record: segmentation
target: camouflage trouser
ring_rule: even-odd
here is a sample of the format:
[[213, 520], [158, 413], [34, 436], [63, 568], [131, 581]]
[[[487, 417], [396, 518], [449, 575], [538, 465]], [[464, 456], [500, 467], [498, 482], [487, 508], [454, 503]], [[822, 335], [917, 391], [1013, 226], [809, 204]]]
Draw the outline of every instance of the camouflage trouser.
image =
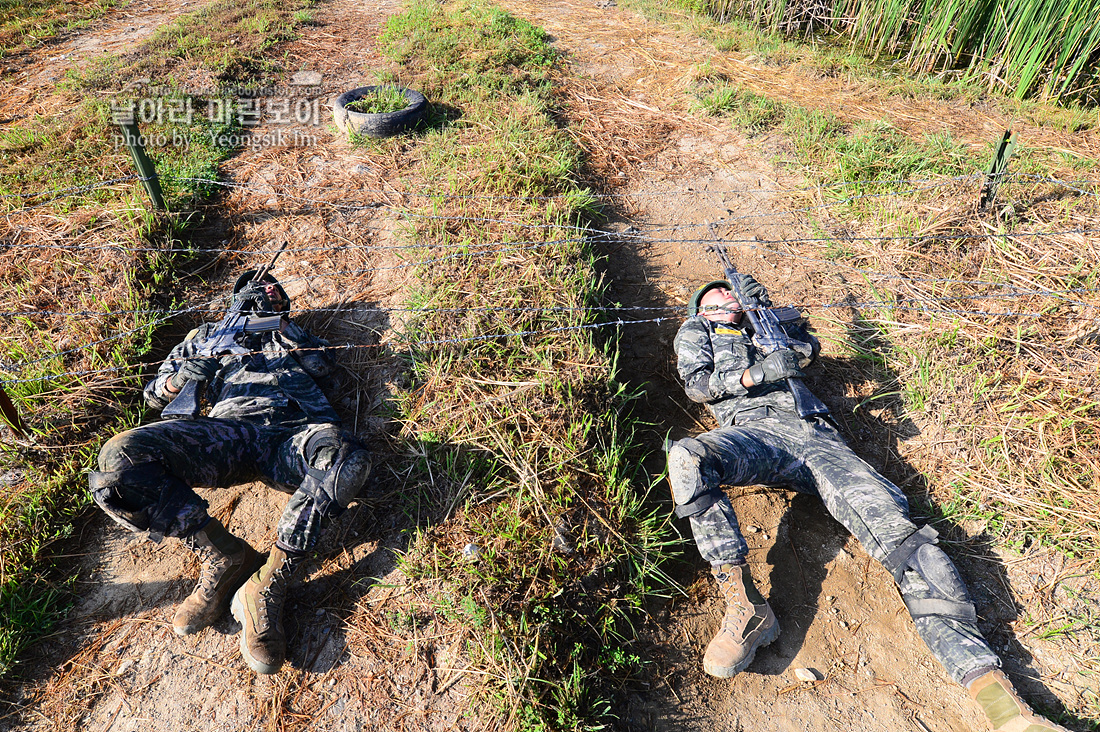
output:
[[315, 546], [328, 519], [343, 510], [365, 482], [371, 466], [366, 452], [355, 438], [331, 424], [319, 423], [293, 427], [265, 426], [237, 420], [200, 418], [161, 421], [123, 432], [106, 442], [99, 455], [99, 472], [89, 476], [93, 498], [108, 514], [135, 531], [148, 531], [155, 540], [163, 536], [186, 537], [208, 521], [207, 504], [190, 486], [221, 488], [259, 479], [291, 495], [277, 527], [277, 541], [286, 550], [302, 552]]
[[[876, 560], [882, 563], [890, 553], [918, 529], [908, 518], [908, 502], [899, 488], [871, 468], [850, 449], [833, 426], [823, 419], [802, 420], [793, 415], [777, 413], [715, 430], [691, 439], [679, 441], [700, 456], [698, 467], [703, 486], [711, 488], [723, 485], [750, 485], [783, 486], [821, 497], [828, 511], [850, 531]], [[975, 669], [999, 666], [999, 662], [974, 623], [933, 615], [914, 618], [920, 636], [957, 682]], [[704, 512], [689, 519], [700, 554], [713, 565], [742, 562], [747, 554], [747, 547], [729, 499], [723, 497]], [[904, 596], [927, 599], [934, 596], [929, 586], [916, 571], [906, 570], [898, 586]]]

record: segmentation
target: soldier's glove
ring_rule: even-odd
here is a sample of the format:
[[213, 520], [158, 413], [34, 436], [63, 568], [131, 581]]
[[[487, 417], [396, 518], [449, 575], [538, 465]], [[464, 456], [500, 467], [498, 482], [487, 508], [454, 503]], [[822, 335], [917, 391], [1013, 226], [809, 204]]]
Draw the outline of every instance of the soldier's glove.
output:
[[737, 281], [736, 283], [738, 290], [749, 302], [743, 304], [744, 307], [749, 308], [757, 306], [771, 307], [772, 303], [765, 287], [756, 280], [751, 275], [740, 273], [736, 276]]
[[208, 382], [216, 376], [221, 366], [219, 359], [212, 357], [184, 361], [179, 370], [170, 378], [171, 386], [177, 391], [181, 389], [187, 381]]
[[757, 385], [784, 380], [788, 378], [805, 378], [804, 374], [799, 367], [799, 355], [791, 349], [778, 349], [759, 362], [748, 368], [749, 377], [753, 385]]

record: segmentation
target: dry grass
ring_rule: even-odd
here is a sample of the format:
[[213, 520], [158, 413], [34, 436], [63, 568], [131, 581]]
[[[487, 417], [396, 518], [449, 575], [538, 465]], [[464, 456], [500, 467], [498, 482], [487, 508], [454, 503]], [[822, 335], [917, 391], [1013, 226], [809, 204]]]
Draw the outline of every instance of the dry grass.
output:
[[[1097, 198], [1068, 192], [1060, 186], [1021, 179], [1004, 189], [997, 213], [977, 212], [970, 190], [891, 202], [899, 216], [902, 208], [921, 225], [909, 238], [881, 243], [839, 239], [831, 250], [819, 248], [814, 257], [835, 262], [816, 276], [818, 296], [825, 302], [877, 301], [882, 304], [851, 309], [840, 318], [832, 311], [833, 326], [855, 354], [882, 367], [875, 379], [879, 393], [902, 391], [909, 413], [950, 430], [957, 440], [951, 453], [918, 441], [907, 451], [909, 459], [928, 477], [934, 497], [947, 505], [964, 498], [972, 518], [982, 517], [991, 529], [1019, 541], [1015, 528], [1085, 557], [1094, 553], [1100, 507], [1094, 488], [1100, 481], [1100, 464], [1095, 458], [1100, 436], [1100, 392], [1097, 381], [1100, 301], [1094, 269], [1084, 263], [1100, 261], [1100, 238], [1089, 232], [1100, 213]], [[896, 235], [895, 231], [864, 223], [855, 232], [833, 219], [830, 229], [860, 236]], [[1014, 210], [1008, 220], [1003, 215], [1008, 201]]]

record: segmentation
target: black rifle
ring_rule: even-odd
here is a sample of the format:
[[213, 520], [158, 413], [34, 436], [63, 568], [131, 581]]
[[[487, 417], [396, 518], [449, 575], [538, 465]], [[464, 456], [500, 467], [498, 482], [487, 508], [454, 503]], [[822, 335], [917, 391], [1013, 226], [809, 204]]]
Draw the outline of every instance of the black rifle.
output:
[[[711, 247], [716, 254], [725, 271], [725, 275], [737, 300], [741, 305], [754, 332], [752, 338], [753, 343], [760, 352], [768, 354], [780, 349], [791, 349], [791, 341], [782, 326], [782, 322], [787, 319], [776, 313], [778, 309], [784, 317], [791, 308], [782, 308], [776, 309], [764, 307], [741, 291], [738, 280], [738, 271], [715, 233], [713, 224], [708, 224], [708, 229], [714, 242]], [[795, 403], [799, 416], [804, 419], [810, 417], [828, 414], [828, 409], [805, 385], [800, 378], [791, 377], [786, 379], [787, 384]]]
[[[288, 241], [276, 253], [271, 261], [257, 272], [250, 283], [234, 294], [233, 301], [225, 317], [203, 341], [195, 357], [200, 358], [220, 357], [231, 354], [249, 354], [250, 350], [240, 345], [235, 338], [242, 333], [249, 334], [279, 330], [283, 322], [283, 315], [265, 316], [248, 315], [249, 299], [239, 296], [251, 288], [264, 285], [263, 279], [273, 266], [278, 257], [287, 246]], [[200, 383], [188, 379], [169, 405], [162, 410], [161, 417], [192, 419], [199, 415], [201, 399]]]

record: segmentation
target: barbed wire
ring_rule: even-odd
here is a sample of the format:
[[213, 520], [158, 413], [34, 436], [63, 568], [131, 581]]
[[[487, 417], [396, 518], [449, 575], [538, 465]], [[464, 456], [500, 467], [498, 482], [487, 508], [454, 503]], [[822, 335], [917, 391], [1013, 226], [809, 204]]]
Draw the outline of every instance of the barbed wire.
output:
[[[923, 186], [910, 191], [896, 191], [883, 194], [868, 194], [847, 198], [843, 202], [858, 200], [866, 196], [903, 195], [963, 182], [984, 182], [987, 176], [983, 173], [973, 173], [944, 178], [929, 179], [925, 178], [866, 179], [851, 181], [828, 181], [806, 186], [785, 188], [736, 188], [706, 193], [727, 195], [764, 194], [801, 194], [864, 186]], [[517, 196], [486, 194], [466, 194], [414, 191], [397, 191], [378, 188], [358, 188], [356, 192], [433, 199], [456, 200], [541, 201], [582, 198], [597, 200], [610, 200], [656, 196], [667, 197], [671, 195], [698, 195], [697, 191], [674, 191], [664, 190], [600, 193], [589, 190], [551, 195]], [[150, 180], [136, 173], [103, 181], [60, 189], [43, 189], [38, 191], [0, 194], [0, 199], [11, 198], [29, 199], [48, 196], [53, 200], [73, 196], [125, 182]], [[288, 194], [244, 184], [207, 178], [162, 173], [152, 177], [163, 180], [248, 190], [266, 194], [294, 198], [293, 194]], [[1019, 180], [1055, 183], [1085, 195], [1096, 196], [1100, 194], [1077, 187], [1083, 185], [1100, 185], [1100, 181], [1085, 179], [1065, 181], [1049, 176], [1025, 173], [1008, 173], [1001, 176], [1002, 185]], [[347, 187], [310, 186], [311, 190], [347, 193]], [[297, 200], [314, 203], [332, 203], [321, 200], [301, 197]], [[365, 207], [382, 207], [390, 204], [374, 203]]]
[[21, 198], [25, 199], [34, 198], [46, 195], [51, 195], [56, 199], [111, 186], [119, 183], [137, 180], [145, 181], [149, 179], [136, 174], [129, 175], [82, 185], [59, 189], [45, 189], [41, 191], [26, 193], [12, 193], [0, 194], [0, 198]]
[[[58, 189], [46, 189], [30, 192], [0, 194], [0, 198], [21, 198], [26, 199], [48, 196], [58, 198], [75, 195], [124, 182], [156, 179], [251, 190], [269, 195], [279, 195], [279, 192], [253, 187], [246, 184], [192, 176], [178, 176], [161, 172], [155, 176], [146, 177], [135, 174], [78, 186]], [[534, 196], [512, 196], [485, 194], [459, 194], [412, 191], [396, 191], [397, 195], [419, 198], [453, 200], [543, 201], [575, 198], [580, 197], [599, 200], [644, 197], [658, 195], [668, 197], [670, 191], [652, 191], [601, 193], [585, 190], [581, 192]], [[727, 194], [776, 193], [803, 193], [863, 185], [921, 185], [930, 184], [937, 187], [973, 179], [980, 180], [983, 174], [968, 174], [945, 179], [914, 179], [838, 181], [797, 188], [745, 188], [713, 192]], [[357, 188], [356, 192], [386, 195], [395, 194], [394, 190], [370, 188]], [[348, 193], [347, 187], [309, 186], [312, 190]]]
[[[456, 338], [417, 340], [409, 340], [399, 337], [393, 341], [374, 343], [352, 343], [315, 347], [286, 349], [290, 352], [343, 352], [369, 348], [386, 348], [396, 344], [407, 348], [465, 344], [494, 340], [550, 335], [557, 333], [647, 324], [659, 325], [663, 322], [671, 320], [683, 320], [683, 315], [643, 319], [625, 320], [621, 318], [600, 322], [540, 329], [486, 334]], [[99, 369], [76, 370], [23, 379], [0, 380], [0, 387], [42, 382], [113, 373], [128, 370], [158, 367], [166, 361], [183, 362], [203, 359], [207, 356], [172, 357], [156, 361], [146, 361]], [[969, 311], [949, 310], [933, 311], [923, 308], [891, 305], [897, 309], [905, 309], [937, 314], [951, 313], [977, 315], [1025, 315], [1035, 317], [1045, 317], [1045, 313], [991, 313], [984, 311]], [[257, 350], [233, 355], [238, 356], [260, 355], [265, 351]], [[56, 354], [26, 363], [29, 365], [65, 354]], [[860, 307], [859, 303], [850, 304], [838, 303], [834, 307]], [[129, 332], [136, 332], [150, 326], [145, 326]]]
[[[706, 192], [712, 194], [732, 195], [768, 193], [804, 193], [863, 185], [921, 185], [908, 191], [891, 191], [850, 196], [831, 202], [791, 210], [758, 214], [748, 214], [726, 220], [738, 221], [804, 213], [841, 206], [863, 199], [906, 196], [961, 182], [985, 180], [984, 174], [975, 173], [943, 179], [909, 179], [842, 181], [798, 188], [760, 189], [749, 188]], [[382, 208], [401, 210], [398, 206], [384, 202], [356, 203], [334, 202], [241, 183], [204, 178], [161, 174], [153, 177], [163, 180], [249, 191], [315, 205], [322, 205], [344, 211], [358, 211]], [[612, 199], [622, 194], [598, 194], [590, 192], [558, 194], [551, 196], [480, 196], [476, 194], [457, 194], [400, 192], [396, 195], [427, 198], [464, 199], [528, 200], [539, 201], [582, 196], [597, 200]], [[7, 197], [33, 198], [42, 195], [53, 195], [50, 199], [41, 203], [7, 212], [9, 214], [38, 207], [63, 197], [76, 195], [123, 182], [150, 180], [138, 175], [130, 175], [97, 183], [63, 189], [3, 195]], [[1074, 181], [1069, 183], [1047, 176], [1014, 173], [1002, 176], [1002, 184], [1016, 180], [1027, 180], [1057, 184], [1083, 194], [1095, 196], [1099, 194], [1074, 187], [1071, 183], [1097, 185], [1092, 181]], [[629, 194], [636, 197], [682, 195], [698, 196], [698, 191], [656, 191]], [[362, 193], [389, 195], [395, 192], [381, 189], [357, 189]], [[347, 188], [313, 187], [317, 191], [329, 191], [347, 194]], [[471, 219], [475, 221], [496, 222], [492, 219]]]
[[[286, 250], [293, 253], [355, 251], [408, 251], [430, 249], [456, 249], [487, 248], [495, 246], [510, 246], [622, 241], [644, 244], [659, 244], [666, 243], [711, 245], [713, 238], [655, 238], [639, 231], [627, 231], [596, 229], [582, 229], [578, 227], [578, 231], [585, 231], [585, 236], [556, 238], [552, 240], [523, 240], [476, 243], [465, 242], [398, 245], [349, 244], [297, 247]], [[798, 237], [782, 239], [762, 239], [757, 236], [742, 239], [732, 238], [719, 239], [723, 244], [748, 245], [775, 244], [828, 244], [865, 242], [880, 243], [899, 241], [915, 241], [927, 242], [1004, 237], [1027, 238], [1051, 238], [1077, 234], [1085, 235], [1100, 234], [1100, 229], [1075, 228], [1051, 231], [962, 232], [950, 234], [904, 235], [878, 235], [839, 237]], [[269, 255], [282, 249], [167, 247], [131, 247], [120, 244], [85, 245], [79, 244], [26, 244], [17, 242], [0, 245], [7, 248], [71, 251], [115, 250], [127, 253], [176, 253], [196, 255], [237, 254]], [[683, 230], [706, 228], [707, 224], [684, 224], [669, 228]], [[725, 225], [731, 219], [716, 219], [715, 225]], [[771, 250], [778, 254], [795, 256], [780, 250]]]
[[[290, 311], [295, 317], [312, 314], [349, 312], [357, 305], [367, 306], [372, 312], [385, 313], [442, 314], [459, 314], [483, 312], [551, 313], [558, 312], [683, 312], [686, 305], [634, 306], [548, 306], [417, 307], [372, 306], [363, 301], [349, 300], [338, 306], [301, 308]], [[847, 300], [829, 303], [798, 302], [787, 306], [809, 311], [842, 308], [898, 307], [906, 303], [926, 303], [930, 304], [972, 300], [1006, 299], [1031, 296], [1046, 296], [1100, 292], [1100, 287], [1082, 288], [1057, 290], [1037, 289], [978, 295], [951, 295], [923, 298], [911, 297], [888, 300]], [[110, 317], [128, 315], [163, 315], [170, 318], [189, 313], [225, 313], [227, 308], [210, 305], [196, 305], [173, 310], [165, 309], [140, 309], [101, 311], [58, 311], [44, 310], [0, 311], [0, 317], [62, 316], [67, 317]], [[984, 312], [980, 314], [994, 315], [1072, 317], [1068, 314], [1016, 311]]]
[[[905, 240], [934, 241], [1002, 236], [1023, 237], [1048, 237], [1100, 233], [1096, 230], [1080, 228], [1062, 231], [995, 232], [971, 232], [922, 236], [876, 236], [836, 238], [814, 237], [782, 240], [740, 239], [722, 239], [724, 244], [741, 245], [787, 257], [839, 267], [876, 278], [928, 283], [949, 283], [1007, 288], [1008, 292], [975, 295], [810, 304], [799, 305], [803, 309], [858, 308], [881, 307], [935, 314], [1030, 317], [1074, 317], [1070, 315], [1043, 312], [967, 310], [929, 307], [942, 303], [1033, 296], [1062, 297], [1066, 295], [1095, 292], [1097, 288], [1047, 289], [1020, 290], [1011, 283], [949, 278], [923, 278], [858, 268], [846, 263], [809, 257], [764, 246], [770, 244], [877, 242]], [[464, 243], [449, 245], [466, 250], [460, 253], [394, 265], [316, 273], [282, 280], [283, 284], [329, 277], [367, 274], [373, 272], [436, 265], [453, 260], [535, 249], [602, 238], [609, 240], [643, 243], [713, 244], [712, 239], [660, 239], [649, 234], [659, 231], [684, 231], [703, 228], [709, 224], [685, 224], [649, 227], [647, 232], [602, 230], [581, 226], [557, 224], [535, 224], [502, 218], [434, 215], [411, 211], [383, 203], [347, 206], [337, 203], [242, 184], [187, 177], [165, 176], [178, 182], [199, 183], [253, 191], [297, 201], [356, 210], [390, 208], [408, 218], [444, 221], [469, 221], [537, 229], [561, 229], [577, 231], [584, 236], [543, 241]], [[0, 313], [0, 317], [27, 317], [53, 315], [106, 318], [123, 314], [163, 315], [147, 324], [69, 349], [12, 365], [22, 370], [41, 362], [56, 359], [146, 330], [173, 318], [190, 313], [222, 311], [193, 306], [171, 311], [138, 310], [109, 312], [19, 311]], [[715, 222], [720, 225], [751, 218], [778, 216], [806, 212], [865, 198], [903, 195], [981, 177], [976, 174], [944, 180], [889, 181], [893, 183], [929, 183], [926, 188], [905, 192], [894, 191], [850, 197], [837, 202], [788, 211], [721, 219]], [[97, 248], [133, 251], [267, 254], [278, 250], [238, 249], [178, 249], [123, 247], [119, 245], [101, 245]], [[352, 244], [322, 247], [301, 247], [290, 251], [337, 251], [352, 248], [365, 250], [434, 248], [418, 244], [389, 247]], [[49, 191], [57, 198], [143, 178], [132, 175], [99, 183]], [[679, 310], [674, 306], [631, 306], [611, 308], [589, 307], [575, 310], [614, 312], [668, 311]], [[380, 312], [475, 312], [479, 309], [464, 308], [373, 308]], [[1053, 178], [1031, 175], [1005, 176], [1054, 183], [1086, 195], [1097, 195]], [[564, 309], [490, 307], [482, 311], [544, 312], [564, 311]], [[9, 248], [22, 247], [37, 248], [88, 249], [80, 245], [8, 244]], [[299, 312], [339, 312], [343, 307], [304, 310]], [[831, 187], [822, 185], [799, 190], [818, 191]], [[655, 321], [619, 321], [620, 325]], [[744, 193], [759, 193], [762, 189], [744, 189]], [[26, 198], [37, 194], [4, 194]], [[887, 181], [864, 181], [865, 184], [883, 184]], [[443, 194], [447, 198], [463, 198], [467, 196]], [[649, 194], [643, 192], [638, 195], [669, 195], [665, 192]], [[414, 194], [437, 198], [442, 194]], [[1090, 305], [1082, 301], [1069, 301], [1077, 305]], [[543, 200], [556, 197], [522, 197]], [[1, 365], [8, 372], [15, 372], [12, 367]], [[1093, 181], [1074, 181], [1080, 184], [1093, 184]], [[716, 191], [711, 193], [732, 193], [736, 191]], [[323, 190], [348, 191], [330, 188]], [[848, 181], [845, 185], [860, 183]]]
[[[13, 364], [24, 369], [29, 366], [59, 358], [83, 351], [89, 350], [98, 345], [120, 339], [132, 334], [147, 330], [178, 316], [187, 313], [189, 310], [182, 310], [176, 313], [157, 319], [132, 329], [111, 335], [86, 344], [30, 360]], [[0, 361], [0, 369], [14, 373], [14, 369]]]
[[[487, 334], [457, 338], [407, 341], [402, 339], [392, 342], [368, 344], [345, 344], [316, 347], [286, 349], [291, 353], [311, 352], [347, 351], [366, 348], [384, 348], [395, 343], [406, 347], [423, 346], [453, 345], [491, 340], [543, 335], [571, 331], [578, 331], [647, 323], [658, 324], [671, 318], [658, 318], [642, 320], [625, 320], [619, 319], [614, 321], [548, 328], [544, 329]], [[164, 360], [152, 362], [139, 362], [100, 369], [73, 371], [47, 375], [25, 379], [0, 380], [0, 387], [57, 380], [65, 378], [114, 373], [129, 369], [159, 366]], [[192, 357], [172, 357], [171, 361], [182, 362], [201, 360], [208, 357], [202, 356]], [[264, 351], [259, 350], [232, 354], [236, 356], [264, 355]]]
[[[930, 308], [929, 305], [944, 302], [992, 299], [1004, 299], [1004, 295], [973, 295], [938, 298], [905, 298], [887, 301], [845, 301], [833, 303], [805, 304], [795, 306], [802, 310], [847, 308], [851, 309], [880, 308], [931, 315], [957, 315], [990, 317], [1071, 318], [1075, 315], [1044, 312], [967, 310], [954, 308]], [[518, 312], [541, 313], [596, 312], [635, 312], [652, 311], [675, 312], [679, 315], [641, 320], [618, 320], [582, 326], [586, 328], [609, 324], [626, 325], [661, 322], [685, 317], [683, 306], [632, 306], [598, 307], [563, 307], [541, 308], [530, 307], [434, 308], [371, 308], [377, 312], [443, 313], [476, 312]], [[180, 315], [199, 312], [223, 312], [223, 310], [203, 310], [198, 306], [174, 311], [163, 311], [166, 315], [147, 324], [77, 347], [28, 361], [0, 365], [0, 369], [13, 373], [24, 371], [27, 367], [92, 348], [97, 345], [124, 337], [150, 328]], [[322, 312], [346, 312], [346, 308], [319, 308], [299, 311], [299, 314]], [[462, 342], [481, 339], [481, 336], [451, 341], [417, 341], [412, 344], [429, 345], [447, 342]], [[486, 338], [530, 334], [534, 332], [556, 332], [559, 328], [543, 331], [487, 335]], [[66, 372], [56, 377], [82, 375], [86, 372]], [[0, 382], [0, 385], [11, 383], [26, 383], [25, 379]], [[1011, 296], [1021, 297], [1036, 293], [1020, 292]], [[1098, 292], [1100, 288], [1078, 288], [1090, 292]], [[354, 343], [340, 348], [351, 348]], [[142, 311], [126, 311], [134, 314]]]

